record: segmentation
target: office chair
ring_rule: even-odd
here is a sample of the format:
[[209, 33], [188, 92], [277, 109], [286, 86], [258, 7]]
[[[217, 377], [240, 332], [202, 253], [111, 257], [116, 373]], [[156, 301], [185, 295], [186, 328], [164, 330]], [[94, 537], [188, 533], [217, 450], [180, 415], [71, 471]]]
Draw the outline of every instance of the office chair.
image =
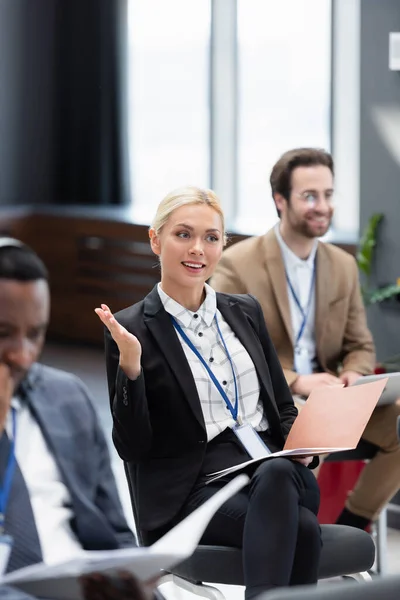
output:
[[[381, 512], [377, 521], [373, 526], [374, 530], [373, 534], [376, 541], [376, 570], [381, 575], [386, 574], [388, 569], [387, 550], [387, 506]], [[361, 439], [356, 449], [347, 451], [332, 453], [326, 457], [325, 462], [360, 461], [366, 461], [372, 459], [380, 449], [373, 444]]]
[[[218, 588], [202, 583], [207, 582], [209, 584], [244, 585], [244, 581], [241, 549], [225, 546], [205, 545], [199, 544], [192, 556], [163, 575], [162, 582], [171, 581], [180, 588], [212, 600], [223, 600], [224, 596]], [[320, 579], [346, 575], [360, 581], [371, 581], [368, 571], [374, 563], [375, 557], [375, 545], [369, 534], [359, 529], [338, 525], [322, 525], [321, 529], [323, 542], [319, 575]], [[139, 528], [135, 495], [136, 465], [124, 463], [139, 544], [143, 546], [143, 539]]]

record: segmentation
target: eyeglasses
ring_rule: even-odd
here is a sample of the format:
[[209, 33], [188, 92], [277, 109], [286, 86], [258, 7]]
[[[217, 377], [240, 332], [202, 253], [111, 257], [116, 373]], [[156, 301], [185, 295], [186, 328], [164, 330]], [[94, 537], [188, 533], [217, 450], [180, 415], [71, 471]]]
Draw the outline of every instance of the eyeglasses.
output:
[[328, 191], [324, 193], [320, 194], [316, 192], [307, 191], [300, 193], [295, 194], [306, 203], [311, 209], [318, 205], [321, 201], [321, 195], [330, 208], [334, 206], [334, 199], [335, 201], [334, 195], [332, 191]]

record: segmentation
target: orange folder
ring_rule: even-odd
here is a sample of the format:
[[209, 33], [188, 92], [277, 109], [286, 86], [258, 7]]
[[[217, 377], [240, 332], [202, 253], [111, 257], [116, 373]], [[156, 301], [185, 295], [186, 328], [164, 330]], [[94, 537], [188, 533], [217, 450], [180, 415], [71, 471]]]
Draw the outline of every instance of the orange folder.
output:
[[339, 385], [323, 387], [313, 390], [293, 424], [288, 436], [283, 450], [271, 454], [267, 449], [266, 454], [216, 472], [208, 474], [207, 483], [234, 472], [239, 471], [252, 464], [279, 457], [284, 457], [288, 458], [310, 456], [354, 449], [357, 445], [388, 380], [384, 378], [364, 385], [345, 387]]
[[301, 448], [315, 449], [319, 448], [352, 449], [356, 447], [386, 385], [387, 378], [357, 386], [344, 387], [340, 386], [326, 386], [313, 390], [295, 421], [289, 433], [284, 449], [289, 450]]

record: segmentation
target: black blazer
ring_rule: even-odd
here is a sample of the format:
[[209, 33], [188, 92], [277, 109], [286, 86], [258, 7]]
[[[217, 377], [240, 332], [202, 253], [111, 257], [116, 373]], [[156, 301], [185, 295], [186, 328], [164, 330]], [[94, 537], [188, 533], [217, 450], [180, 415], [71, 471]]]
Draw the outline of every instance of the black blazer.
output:
[[[113, 440], [120, 457], [130, 464], [130, 471], [133, 475], [139, 529], [149, 531], [165, 525], [175, 517], [185, 501], [201, 470], [207, 444], [207, 436], [201, 406], [193, 376], [169, 314], [165, 311], [155, 287], [142, 301], [115, 314], [117, 321], [138, 338], [142, 346], [142, 373], [136, 381], [130, 381], [119, 367], [119, 351], [110, 334], [106, 330], [106, 364], [113, 423]], [[274, 445], [281, 448], [297, 414], [293, 401], [274, 348], [270, 339], [259, 303], [251, 295], [232, 295], [217, 293], [217, 305], [224, 318], [247, 350], [254, 363], [260, 383], [260, 395], [269, 424]]]

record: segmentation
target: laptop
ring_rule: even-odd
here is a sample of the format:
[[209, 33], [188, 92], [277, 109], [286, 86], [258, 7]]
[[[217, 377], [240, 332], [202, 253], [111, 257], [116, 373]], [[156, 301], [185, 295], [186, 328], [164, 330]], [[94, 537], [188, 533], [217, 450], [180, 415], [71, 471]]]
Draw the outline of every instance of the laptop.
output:
[[376, 374], [364, 376], [360, 377], [352, 386], [357, 386], [372, 382], [378, 381], [381, 379], [387, 379], [388, 380], [384, 389], [378, 401], [377, 406], [381, 406], [395, 403], [398, 400], [400, 400], [400, 372], [394, 372], [392, 373]]

